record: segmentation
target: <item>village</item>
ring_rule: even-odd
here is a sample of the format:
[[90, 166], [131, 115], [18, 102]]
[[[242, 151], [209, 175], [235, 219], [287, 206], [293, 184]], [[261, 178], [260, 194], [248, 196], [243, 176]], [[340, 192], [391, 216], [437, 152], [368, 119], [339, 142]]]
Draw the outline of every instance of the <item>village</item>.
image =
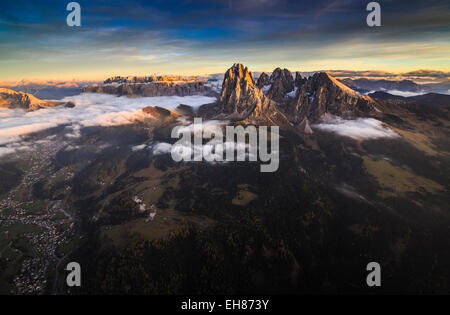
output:
[[[0, 200], [0, 257], [5, 263], [7, 267], [2, 280], [13, 286], [10, 293], [21, 294], [43, 294], [48, 286], [48, 274], [57, 274], [56, 266], [69, 252], [70, 244], [74, 237], [74, 219], [62, 200], [37, 200], [31, 196], [32, 186], [45, 176], [40, 172], [49, 165], [51, 157], [65, 144], [54, 142], [40, 142], [39, 149], [32, 152], [26, 152], [28, 162], [30, 166], [24, 173], [21, 183]], [[71, 176], [69, 171], [66, 176]]]

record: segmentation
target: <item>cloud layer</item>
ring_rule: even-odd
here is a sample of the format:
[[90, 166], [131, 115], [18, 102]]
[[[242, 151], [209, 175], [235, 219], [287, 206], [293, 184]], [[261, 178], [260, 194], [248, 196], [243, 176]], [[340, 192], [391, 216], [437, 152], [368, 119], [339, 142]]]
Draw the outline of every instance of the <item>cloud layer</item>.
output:
[[359, 140], [364, 139], [394, 138], [399, 137], [399, 135], [392, 130], [384, 126], [382, 122], [378, 120], [371, 118], [361, 118], [354, 120], [345, 120], [341, 118], [337, 117], [328, 117], [321, 123], [313, 126], [313, 127], [321, 130], [335, 133], [341, 136], [344, 136]]
[[71, 101], [76, 104], [76, 108], [66, 108], [62, 107], [48, 108], [30, 112], [26, 112], [22, 110], [10, 109], [0, 109], [0, 145], [7, 143], [20, 141], [22, 136], [35, 132], [40, 131], [61, 125], [69, 125], [66, 136], [69, 138], [75, 138], [80, 136], [80, 128], [88, 126], [112, 126], [132, 123], [143, 118], [145, 114], [140, 110], [147, 106], [160, 106], [173, 110], [180, 104], [190, 105], [195, 109], [201, 105], [212, 102], [215, 98], [202, 96], [170, 97], [149, 97], [137, 98], [117, 97], [112, 95], [100, 94], [81, 94], [79, 95], [65, 98], [64, 101]]

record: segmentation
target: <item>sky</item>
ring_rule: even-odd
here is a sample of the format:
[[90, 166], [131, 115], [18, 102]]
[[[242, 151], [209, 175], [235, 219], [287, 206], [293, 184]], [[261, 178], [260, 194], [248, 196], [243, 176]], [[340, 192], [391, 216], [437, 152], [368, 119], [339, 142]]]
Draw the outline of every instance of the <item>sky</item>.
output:
[[0, 80], [43, 79], [70, 80], [101, 80], [114, 75], [139, 75], [162, 74], [200, 75], [223, 72], [235, 62], [243, 63], [254, 71], [270, 71], [277, 67], [285, 67], [295, 71], [335, 70], [407, 72], [422, 69], [450, 72], [450, 0], [386, 0], [378, 1], [381, 6], [381, 27], [368, 27], [366, 23], [368, 0], [212, 0], [94, 1], [78, 1], [81, 7], [81, 27], [68, 27], [66, 23], [68, 1], [14, 0], [2, 0], [0, 4]]

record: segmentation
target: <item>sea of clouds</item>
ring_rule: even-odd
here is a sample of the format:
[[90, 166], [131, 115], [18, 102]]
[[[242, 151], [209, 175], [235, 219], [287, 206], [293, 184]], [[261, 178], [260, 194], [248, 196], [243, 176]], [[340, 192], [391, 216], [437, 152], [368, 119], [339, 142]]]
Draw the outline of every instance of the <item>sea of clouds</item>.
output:
[[326, 117], [322, 122], [313, 126], [313, 127], [321, 130], [335, 133], [341, 136], [344, 136], [359, 140], [366, 139], [393, 138], [399, 137], [399, 135], [394, 131], [385, 126], [381, 121], [371, 118], [360, 118], [353, 120], [346, 120], [339, 117]]
[[89, 126], [112, 126], [128, 124], [141, 120], [146, 115], [140, 110], [147, 106], [158, 106], [173, 110], [180, 104], [190, 105], [195, 110], [202, 105], [215, 101], [215, 98], [203, 96], [192, 96], [180, 97], [176, 96], [164, 97], [148, 97], [134, 98], [120, 97], [104, 94], [95, 94], [88, 93], [67, 97], [62, 100], [65, 102], [71, 101], [75, 103], [76, 107], [72, 108], [59, 107], [42, 109], [30, 112], [17, 109], [0, 109], [0, 150], [0, 155], [16, 152], [20, 145], [23, 137], [31, 133], [40, 131], [62, 125], [68, 125], [67, 130], [66, 137], [71, 138], [75, 138], [80, 136], [80, 129]]
[[[190, 105], [196, 111], [201, 105], [213, 102], [216, 98], [203, 96], [192, 96], [180, 97], [176, 96], [166, 97], [149, 97], [135, 98], [119, 97], [112, 95], [87, 93], [64, 98], [65, 102], [72, 101], [77, 105], [73, 108], [58, 107], [42, 109], [30, 112], [17, 109], [0, 109], [0, 156], [29, 149], [31, 144], [24, 141], [23, 137], [31, 133], [40, 131], [62, 125], [67, 125], [64, 131], [65, 138], [71, 139], [80, 137], [82, 128], [89, 126], [114, 126], [128, 124], [144, 119], [145, 115], [141, 109], [147, 106], [160, 106], [174, 111], [179, 104]], [[312, 127], [356, 139], [366, 139], [391, 138], [399, 137], [397, 133], [385, 126], [382, 122], [372, 118], [362, 118], [354, 120], [347, 120], [337, 117], [328, 117]], [[155, 154], [168, 153], [172, 146], [168, 144], [162, 144], [153, 148]], [[203, 129], [213, 128], [218, 122], [204, 122]], [[193, 128], [192, 124], [184, 128]], [[143, 146], [135, 149], [145, 148]]]

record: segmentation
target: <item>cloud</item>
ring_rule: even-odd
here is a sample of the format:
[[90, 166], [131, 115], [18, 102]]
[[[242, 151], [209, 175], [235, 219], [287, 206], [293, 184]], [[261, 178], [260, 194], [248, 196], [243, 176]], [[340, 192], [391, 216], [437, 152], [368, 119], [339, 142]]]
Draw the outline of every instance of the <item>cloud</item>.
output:
[[323, 122], [319, 124], [313, 125], [313, 127], [321, 130], [335, 133], [341, 136], [344, 136], [359, 140], [362, 139], [396, 138], [400, 136], [392, 130], [384, 126], [382, 122], [378, 120], [371, 118], [359, 118], [355, 120], [345, 120], [341, 118], [337, 117], [326, 117]]
[[143, 150], [147, 148], [147, 145], [145, 144], [140, 144], [142, 145], [138, 145], [134, 146], [131, 148], [133, 152]]
[[158, 143], [152, 147], [153, 153], [154, 155], [158, 155], [167, 154], [171, 152], [172, 146], [170, 143], [166, 143], [162, 142], [160, 143]]
[[[22, 151], [28, 151], [32, 150], [33, 146], [33, 145], [27, 142], [21, 141], [23, 142], [10, 143], [5, 146], [1, 147], [0, 148], [0, 157], [4, 156], [5, 155], [16, 153]], [[42, 143], [38, 143], [36, 144], [40, 144]]]
[[426, 94], [428, 92], [411, 92], [407, 91], [391, 90], [385, 91], [390, 94], [395, 95], [406, 97], [408, 97], [422, 95]]
[[345, 183], [341, 183], [340, 185], [336, 185], [335, 187], [337, 191], [350, 198], [368, 203], [370, 204], [370, 202], [364, 197], [360, 194], [358, 192], [354, 187]]
[[64, 98], [64, 102], [71, 101], [75, 103], [76, 107], [72, 108], [58, 107], [41, 109], [36, 111], [28, 112], [16, 109], [0, 109], [0, 145], [7, 143], [20, 141], [21, 137], [31, 133], [40, 131], [61, 125], [69, 125], [72, 131], [66, 135], [69, 137], [78, 137], [80, 134], [80, 129], [87, 126], [113, 126], [132, 123], [141, 120], [146, 115], [140, 110], [147, 106], [160, 106], [173, 110], [180, 104], [185, 104], [197, 108], [203, 104], [214, 102], [215, 98], [203, 96], [169, 97], [147, 97], [137, 98], [117, 97], [112, 95], [100, 94], [88, 94], [88, 93]]
[[64, 135], [68, 138], [80, 138], [81, 136], [81, 126], [77, 124], [74, 125], [66, 127], [66, 129], [72, 129], [72, 133], [68, 133]]

